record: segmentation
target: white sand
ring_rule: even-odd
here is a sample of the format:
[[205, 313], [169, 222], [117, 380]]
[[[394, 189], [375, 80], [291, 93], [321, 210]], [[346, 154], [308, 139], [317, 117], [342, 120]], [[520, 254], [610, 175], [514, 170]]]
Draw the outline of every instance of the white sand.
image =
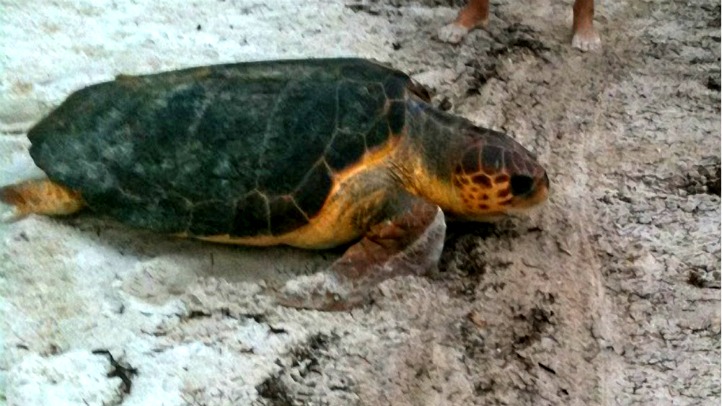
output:
[[[362, 56], [388, 62], [436, 91], [435, 102], [449, 96], [455, 111], [481, 124], [506, 131], [537, 152], [553, 173], [553, 199], [542, 211], [489, 237], [451, 235], [443, 261], [446, 272], [431, 278], [408, 277], [382, 284], [371, 306], [339, 314], [277, 308], [263, 292], [264, 287], [294, 275], [319, 269], [331, 257], [286, 249], [254, 250], [183, 241], [136, 231], [87, 215], [67, 220], [32, 216], [0, 227], [0, 403], [11, 405], [169, 405], [326, 404], [334, 405], [601, 404], [717, 404], [719, 400], [719, 196], [678, 193], [675, 182], [699, 165], [719, 164], [719, 93], [704, 87], [707, 75], [719, 77], [719, 38], [718, 20], [707, 27], [705, 7], [665, 4], [655, 12], [647, 2], [597, 2], [604, 52], [583, 55], [568, 46], [569, 3], [509, 2], [493, 6], [490, 32], [476, 31], [458, 48], [433, 40], [436, 30], [454, 17], [456, 10], [397, 1], [371, 4], [358, 13], [337, 0], [250, 0], [148, 1], [126, 0], [44, 1], [0, 1], [0, 185], [40, 174], [27, 154], [26, 130], [74, 90], [121, 74], [146, 73], [205, 64], [296, 57]], [[137, 369], [129, 394], [106, 356], [91, 351], [107, 349], [120, 364]], [[550, 49], [531, 51], [512, 38], [534, 39]], [[688, 284], [689, 271], [701, 274], [703, 288]], [[480, 86], [478, 73], [488, 66], [488, 80]]]

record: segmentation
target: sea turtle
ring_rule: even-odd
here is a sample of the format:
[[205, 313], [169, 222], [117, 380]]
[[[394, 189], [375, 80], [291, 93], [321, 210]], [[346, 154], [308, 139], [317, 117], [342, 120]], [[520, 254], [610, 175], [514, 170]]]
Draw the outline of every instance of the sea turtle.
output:
[[28, 214], [67, 215], [86, 207], [133, 227], [221, 243], [262, 246], [283, 244], [310, 249], [323, 249], [356, 242], [331, 265], [320, 282], [308, 282], [310, 291], [300, 292], [289, 284], [278, 293], [282, 304], [306, 308], [343, 309], [359, 303], [373, 284], [399, 274], [424, 271], [438, 263], [446, 228], [443, 212], [461, 220], [484, 221], [534, 206], [547, 198], [549, 183], [547, 174], [526, 149], [505, 134], [473, 125], [470, 121], [433, 108], [427, 93], [404, 73], [371, 61], [351, 58], [251, 62], [200, 67], [140, 76], [124, 76], [77, 91], [29, 131], [30, 155], [47, 176], [1, 188], [0, 199], [11, 205], [18, 218]]

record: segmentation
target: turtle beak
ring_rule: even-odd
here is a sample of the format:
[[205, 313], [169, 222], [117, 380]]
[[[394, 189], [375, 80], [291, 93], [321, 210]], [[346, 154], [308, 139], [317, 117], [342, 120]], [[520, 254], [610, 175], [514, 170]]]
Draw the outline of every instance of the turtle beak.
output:
[[534, 188], [535, 192], [533, 193], [535, 194], [534, 198], [538, 204], [546, 200], [548, 197], [550, 187], [550, 183], [548, 175], [545, 171], [542, 177], [538, 178], [538, 179]]

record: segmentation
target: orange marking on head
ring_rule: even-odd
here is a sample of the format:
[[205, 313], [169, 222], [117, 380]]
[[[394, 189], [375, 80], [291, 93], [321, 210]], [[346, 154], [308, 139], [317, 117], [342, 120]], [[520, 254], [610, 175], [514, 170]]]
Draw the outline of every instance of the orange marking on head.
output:
[[491, 179], [487, 176], [484, 174], [477, 174], [472, 177], [472, 181], [475, 183], [480, 185], [486, 188], [490, 188], [492, 185]]
[[494, 180], [496, 183], [504, 183], [509, 181], [510, 179], [510, 177], [506, 174], [502, 174], [497, 176], [496, 177]]
[[514, 201], [511, 196], [510, 181], [510, 175], [505, 172], [494, 174], [489, 174], [482, 171], [458, 174], [458, 172], [452, 176], [452, 184], [458, 191], [460, 199], [459, 203], [460, 207], [453, 209], [463, 215], [468, 215], [471, 217], [482, 217], [486, 214], [493, 215], [506, 212], [510, 206], [514, 205]]

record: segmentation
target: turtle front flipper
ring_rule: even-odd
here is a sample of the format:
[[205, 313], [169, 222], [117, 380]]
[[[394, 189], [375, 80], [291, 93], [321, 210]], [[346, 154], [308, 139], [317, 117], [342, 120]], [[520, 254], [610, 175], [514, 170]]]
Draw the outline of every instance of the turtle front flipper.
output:
[[55, 216], [72, 214], [83, 208], [85, 204], [79, 193], [47, 179], [38, 179], [7, 186], [0, 188], [0, 201], [11, 206], [10, 212], [3, 215], [2, 220], [7, 221], [17, 220], [30, 214], [39, 214]]
[[336, 311], [349, 309], [363, 303], [374, 286], [387, 279], [408, 274], [421, 274], [436, 266], [443, 248], [446, 226], [443, 213], [440, 208], [421, 199], [404, 194], [401, 199], [394, 202], [389, 215], [371, 226], [361, 240], [352, 246], [324, 272], [295, 279], [286, 283], [278, 298], [279, 303], [291, 307]]

